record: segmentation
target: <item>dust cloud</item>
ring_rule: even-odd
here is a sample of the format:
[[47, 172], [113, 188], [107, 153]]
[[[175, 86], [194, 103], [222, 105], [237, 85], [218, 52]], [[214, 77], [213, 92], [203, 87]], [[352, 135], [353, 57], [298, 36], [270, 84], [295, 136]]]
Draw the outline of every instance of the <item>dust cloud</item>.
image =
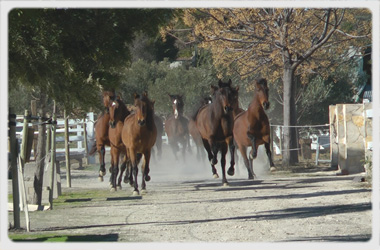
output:
[[[195, 146], [191, 147], [191, 150], [186, 152], [184, 156], [181, 150], [177, 152], [177, 159], [176, 159], [172, 150], [168, 145], [164, 144], [162, 146], [162, 155], [160, 159], [153, 151], [150, 163], [150, 175], [152, 179], [151, 181], [163, 181], [167, 180], [174, 181], [203, 180], [214, 180], [210, 164], [207, 159], [207, 155], [205, 154], [204, 159], [197, 160], [197, 150]], [[253, 169], [256, 175], [255, 179], [265, 179], [269, 174], [269, 162], [263, 146], [260, 146], [258, 152], [258, 156], [253, 162]], [[235, 175], [233, 176], [226, 175], [229, 182], [235, 179], [237, 180], [248, 179], [248, 173], [239, 151], [235, 160]], [[218, 155], [218, 163], [216, 167], [219, 177], [217, 180], [221, 182], [222, 174], [220, 163], [220, 152]], [[230, 165], [230, 156], [228, 151], [226, 159], [226, 173]], [[248, 150], [249, 153], [250, 148]]]

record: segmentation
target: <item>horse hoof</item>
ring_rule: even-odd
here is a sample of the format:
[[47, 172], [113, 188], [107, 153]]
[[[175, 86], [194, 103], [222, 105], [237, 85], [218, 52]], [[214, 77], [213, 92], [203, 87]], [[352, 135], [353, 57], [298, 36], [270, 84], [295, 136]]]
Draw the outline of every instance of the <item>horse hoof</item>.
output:
[[122, 190], [122, 186], [117, 186], [117, 189]]
[[230, 183], [227, 182], [223, 183], [224, 188], [225, 187], [228, 187], [230, 185], [228, 184]]
[[132, 196], [138, 196], [139, 195], [139, 191], [135, 191], [137, 190], [133, 191]]
[[146, 189], [142, 189], [141, 192], [142, 195], [147, 194], [147, 190]]
[[257, 154], [253, 155], [250, 155], [250, 159], [253, 160], [257, 158]]
[[116, 190], [116, 188], [112, 188], [111, 187], [110, 192], [115, 192]]
[[98, 179], [100, 182], [103, 182], [104, 180], [105, 179], [101, 176], [99, 176]]
[[213, 160], [210, 161], [211, 165], [215, 165], [219, 162], [216, 160], [217, 159]]
[[276, 171], [276, 166], [275, 168], [274, 166], [270, 168], [271, 173], [272, 172]]
[[219, 175], [218, 174], [214, 174], [213, 177], [215, 179], [219, 178]]
[[151, 180], [151, 177], [148, 175], [145, 176], [145, 181], [147, 181], [147, 182]]
[[227, 173], [229, 174], [227, 175], [233, 176], [235, 172], [236, 171], [232, 168], [230, 168]]
[[254, 177], [250, 175], [248, 178], [249, 180], [253, 180], [254, 178]]
[[99, 176], [105, 176], [106, 174], [106, 172], [100, 171], [99, 174]]

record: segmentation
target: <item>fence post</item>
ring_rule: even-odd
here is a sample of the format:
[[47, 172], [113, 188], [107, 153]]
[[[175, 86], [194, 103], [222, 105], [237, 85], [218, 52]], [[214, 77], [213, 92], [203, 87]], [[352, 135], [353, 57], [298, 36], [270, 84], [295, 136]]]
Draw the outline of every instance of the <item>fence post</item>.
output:
[[[51, 149], [51, 128], [52, 128], [51, 124], [49, 125], [48, 126], [46, 132], [46, 155], [48, 155]], [[47, 116], [47, 118], [52, 118], [49, 116]]]
[[20, 208], [19, 189], [18, 176], [17, 163], [18, 149], [18, 145], [16, 137], [16, 115], [12, 112], [14, 111], [11, 107], [9, 110], [9, 134], [10, 146], [9, 144], [10, 150], [10, 158], [12, 178], [12, 182], [13, 204], [13, 212], [14, 224], [14, 228], [19, 229], [20, 227]]
[[52, 211], [53, 207], [53, 199], [54, 185], [55, 165], [56, 147], [55, 143], [56, 133], [56, 115], [57, 114], [53, 113], [52, 120], [52, 124], [50, 125], [51, 129], [51, 162], [50, 160], [51, 168], [50, 184], [49, 197], [49, 206]]
[[88, 165], [89, 163], [88, 149], [87, 136], [87, 131], [86, 120], [86, 116], [83, 120], [83, 134], [84, 140], [85, 156], [86, 156], [85, 159], [85, 164]]
[[67, 187], [71, 187], [71, 173], [70, 160], [69, 137], [69, 129], [68, 118], [66, 108], [64, 111], [64, 115], [65, 133], [65, 151], [66, 169], [66, 173]]
[[[23, 130], [22, 141], [21, 150], [20, 154], [22, 163], [22, 167], [24, 167], [25, 162], [26, 164], [27, 148], [28, 130], [28, 121], [29, 111], [27, 110], [25, 110], [24, 119]], [[22, 171], [24, 170], [23, 168]]]

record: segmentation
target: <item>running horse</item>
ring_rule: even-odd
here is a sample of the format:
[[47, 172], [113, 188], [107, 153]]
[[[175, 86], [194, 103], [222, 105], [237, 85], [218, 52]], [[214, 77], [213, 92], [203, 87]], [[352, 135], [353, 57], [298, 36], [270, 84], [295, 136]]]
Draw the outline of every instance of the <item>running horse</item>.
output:
[[[138, 183], [137, 182], [139, 154], [143, 154], [144, 158], [141, 169], [142, 173], [142, 193], [146, 193], [146, 185], [145, 181], [148, 181], [152, 178], [148, 175], [150, 171], [149, 167], [151, 152], [151, 150], [155, 143], [157, 134], [157, 129], [154, 120], [154, 101], [149, 100], [147, 91], [142, 94], [143, 95], [134, 94], [134, 98], [135, 112], [128, 116], [124, 121], [124, 126], [122, 130], [122, 140], [127, 152], [127, 154], [131, 162], [131, 171], [129, 171], [130, 179], [130, 184], [134, 186], [133, 195], [139, 195]], [[133, 178], [131, 177], [133, 172]]]
[[179, 149], [179, 144], [183, 145], [182, 146], [183, 159], [185, 160], [185, 152], [188, 145], [190, 149], [190, 142], [188, 126], [189, 120], [183, 116], [184, 106], [183, 95], [174, 95], [168, 94], [170, 98], [172, 103], [173, 113], [165, 122], [164, 128], [166, 133], [168, 137], [169, 144], [171, 147], [176, 160], [178, 160], [177, 156], [177, 152]]
[[214, 178], [219, 178], [215, 166], [217, 163], [217, 153], [221, 151], [222, 182], [224, 186], [228, 185], [225, 173], [226, 158], [225, 158], [229, 145], [231, 153], [231, 164], [227, 173], [232, 176], [235, 172], [234, 165], [234, 149], [233, 144], [230, 139], [233, 135], [232, 131], [233, 129], [233, 124], [232, 107], [234, 100], [232, 89], [238, 90], [238, 88], [233, 88], [230, 81], [226, 84], [219, 80], [219, 87], [211, 85], [212, 97], [212, 103], [206, 105], [200, 108], [197, 113], [192, 118], [196, 123], [199, 132], [202, 138], [203, 143], [208, 155], [208, 158], [210, 162]]
[[[127, 161], [126, 150], [122, 140], [122, 132], [124, 125], [124, 121], [127, 116], [130, 115], [130, 111], [129, 111], [124, 103], [121, 99], [117, 98], [117, 99], [109, 103], [109, 115], [110, 115], [108, 135], [109, 137], [111, 148], [111, 176], [110, 180], [111, 184], [111, 191], [116, 191], [118, 187], [121, 190], [121, 183], [122, 175], [126, 167]], [[120, 174], [118, 180], [117, 178], [119, 171], [119, 159], [121, 154], [124, 154], [124, 159], [120, 168]]]
[[99, 162], [100, 164], [99, 175], [98, 177], [100, 181], [103, 181], [103, 176], [107, 175], [106, 174], [105, 163], [105, 146], [110, 146], [110, 143], [108, 135], [109, 123], [110, 118], [109, 111], [109, 104], [116, 99], [116, 95], [114, 91], [103, 91], [103, 103], [106, 110], [97, 120], [95, 123], [95, 141], [88, 155], [92, 155], [96, 152], [100, 153], [99, 154]]
[[[188, 127], [189, 133], [193, 139], [194, 142], [196, 146], [197, 152], [197, 160], [199, 161], [204, 159], [205, 155], [204, 147], [203, 145], [202, 138], [197, 128], [196, 123], [193, 119], [190, 119], [189, 122]], [[212, 102], [211, 97], [207, 96], [208, 97], [202, 97], [198, 105], [195, 110], [196, 112], [201, 108], [206, 105], [211, 103]]]
[[[234, 140], [244, 160], [244, 163], [248, 171], [248, 178], [253, 179], [255, 175], [253, 169], [252, 162], [257, 156], [258, 146], [264, 144], [266, 149], [266, 153], [268, 157], [271, 169], [274, 169], [270, 147], [270, 126], [268, 118], [265, 112], [269, 107], [269, 92], [266, 79], [261, 78], [255, 81], [255, 90], [253, 98], [247, 110], [239, 114], [235, 119], [233, 131]], [[252, 147], [248, 160], [247, 153], [247, 147]]]
[[157, 149], [157, 153], [158, 159], [161, 159], [162, 155], [162, 137], [164, 129], [163, 126], [163, 121], [158, 115], [154, 114], [154, 120], [157, 130], [156, 142], [155, 145]]

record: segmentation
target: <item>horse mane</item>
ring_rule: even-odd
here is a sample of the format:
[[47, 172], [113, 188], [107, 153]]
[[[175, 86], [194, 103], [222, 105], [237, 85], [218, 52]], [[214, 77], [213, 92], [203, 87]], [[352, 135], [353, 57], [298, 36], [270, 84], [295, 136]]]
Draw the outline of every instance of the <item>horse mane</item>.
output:
[[205, 100], [212, 101], [212, 100], [210, 96], [205, 96], [200, 98], [198, 104], [195, 109], [194, 109], [192, 114], [191, 117], [192, 120], [195, 121], [198, 114], [202, 108], [207, 107], [205, 106], [209, 103], [204, 103], [207, 101]]

